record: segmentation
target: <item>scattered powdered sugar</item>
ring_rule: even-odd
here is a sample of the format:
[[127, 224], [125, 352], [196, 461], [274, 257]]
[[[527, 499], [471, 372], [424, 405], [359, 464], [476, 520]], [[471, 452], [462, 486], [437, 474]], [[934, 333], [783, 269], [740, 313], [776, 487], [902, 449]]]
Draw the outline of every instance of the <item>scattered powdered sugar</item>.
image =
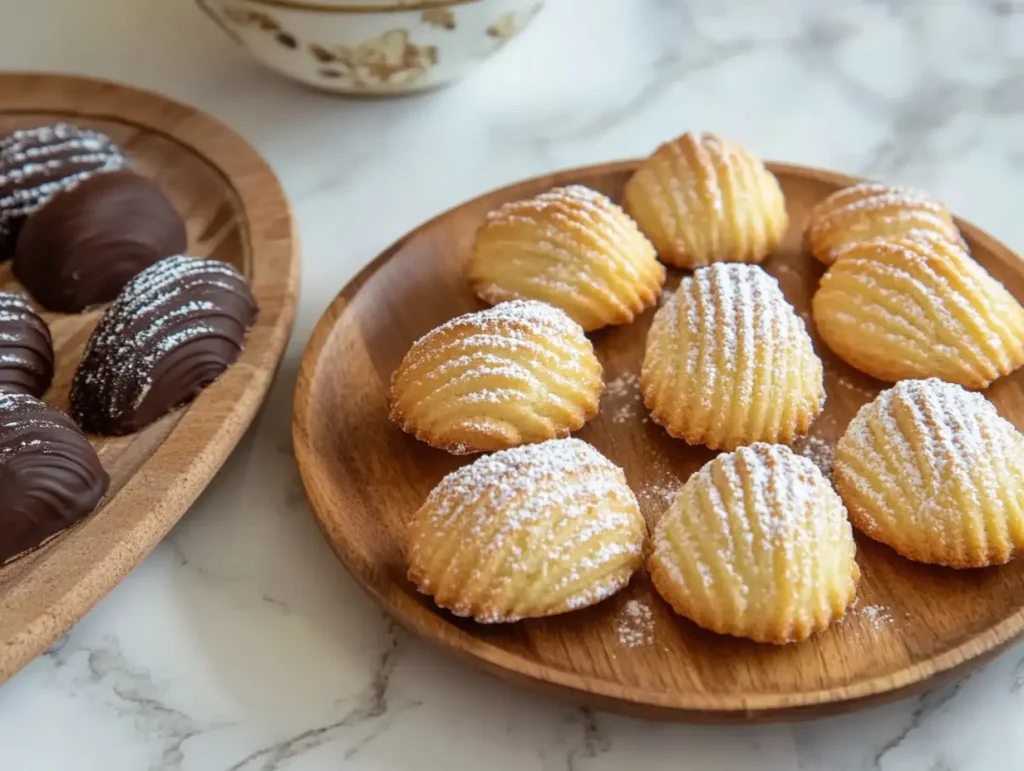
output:
[[844, 375], [840, 375], [835, 379], [839, 386], [845, 389], [864, 397], [873, 398], [877, 395], [877, 390], [872, 388], [860, 385], [851, 378]]
[[643, 399], [639, 387], [639, 378], [637, 374], [630, 372], [625, 372], [606, 383], [605, 392], [605, 397], [613, 402], [612, 421], [617, 424], [625, 423], [643, 412]]
[[683, 486], [677, 481], [670, 482], [651, 483], [641, 488], [638, 497], [639, 501], [644, 508], [652, 510], [658, 515], [671, 504]]
[[624, 647], [633, 648], [651, 644], [654, 642], [654, 630], [653, 615], [650, 607], [640, 600], [632, 599], [627, 602], [618, 618], [617, 633], [620, 644]]
[[830, 478], [831, 474], [835, 451], [833, 445], [825, 439], [815, 436], [805, 436], [793, 443], [793, 449], [801, 455], [811, 460], [821, 471], [826, 478]]
[[857, 607], [857, 613], [868, 624], [877, 630], [881, 629], [893, 622], [893, 618], [888, 609], [880, 605], [865, 605]]

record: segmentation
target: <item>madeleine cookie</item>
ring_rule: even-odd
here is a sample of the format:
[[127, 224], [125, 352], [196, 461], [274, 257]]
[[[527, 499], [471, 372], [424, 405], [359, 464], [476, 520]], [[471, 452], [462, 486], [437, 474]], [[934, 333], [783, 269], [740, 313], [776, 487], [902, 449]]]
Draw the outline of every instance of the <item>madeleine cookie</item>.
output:
[[406, 545], [409, 579], [440, 606], [483, 623], [504, 622], [563, 613], [597, 603], [621, 589], [641, 565], [646, 525], [622, 471], [588, 444], [576, 439], [561, 439], [494, 453], [448, 475], [435, 487], [408, 527]]
[[701, 269], [682, 279], [678, 291], [657, 311], [648, 335], [640, 382], [645, 404], [651, 411], [652, 418], [673, 436], [714, 449], [729, 449], [759, 441], [788, 443], [806, 431], [825, 403], [823, 370], [803, 322], [786, 300], [776, 280], [756, 265], [718, 264]]
[[805, 245], [817, 259], [827, 265], [832, 264], [845, 245], [855, 242], [877, 238], [889, 239], [898, 238], [916, 232], [929, 232], [956, 244], [963, 244], [961, 235], [947, 207], [927, 194], [917, 190], [874, 183], [863, 183], [834, 192], [812, 209], [804, 235]]
[[551, 190], [529, 200], [508, 203], [491, 213], [476, 235], [475, 249], [467, 272], [474, 291], [487, 302], [494, 303], [521, 298], [540, 300], [561, 308], [587, 331], [608, 325], [630, 323], [636, 315], [655, 304], [665, 278], [665, 269], [657, 260], [654, 248], [624, 211], [605, 196], [578, 184]]
[[880, 380], [893, 382], [904, 379], [936, 377], [971, 388], [981, 388], [1024, 364], [1024, 310], [1012, 296], [959, 246], [940, 237], [917, 234], [889, 241], [876, 240], [850, 244], [823, 277], [812, 301], [813, 318], [823, 339], [837, 355], [852, 366]]
[[390, 396], [390, 419], [422, 441], [456, 454], [496, 450], [568, 435], [596, 415], [603, 386], [601, 366], [582, 328], [556, 307], [536, 301], [512, 301], [484, 311], [463, 315], [438, 327], [415, 342], [392, 377]]
[[1024, 438], [983, 396], [937, 379], [902, 381], [861, 408], [837, 445], [833, 473], [835, 485], [846, 504], [854, 526], [872, 538], [886, 544], [908, 559], [960, 568], [1003, 564], [1024, 551]]
[[623, 206], [653, 243], [663, 262], [685, 268], [694, 268], [717, 262], [759, 262], [780, 245], [788, 229], [788, 216], [782, 191], [777, 180], [758, 158], [739, 145], [708, 133], [688, 133], [662, 145], [644, 161], [625, 186]]
[[691, 476], [657, 524], [648, 565], [654, 587], [679, 614], [712, 631], [778, 644], [801, 641], [841, 618], [855, 598], [860, 572], [855, 560], [856, 546], [843, 503], [813, 462], [780, 445], [759, 443], [716, 457]]

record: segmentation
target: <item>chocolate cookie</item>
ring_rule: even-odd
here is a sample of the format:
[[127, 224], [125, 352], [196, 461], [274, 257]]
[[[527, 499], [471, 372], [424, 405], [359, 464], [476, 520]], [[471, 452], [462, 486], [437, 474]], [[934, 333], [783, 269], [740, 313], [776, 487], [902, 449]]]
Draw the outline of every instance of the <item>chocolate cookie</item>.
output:
[[39, 397], [49, 388], [54, 372], [54, 354], [51, 334], [47, 325], [22, 295], [0, 291], [0, 392], [24, 393]]
[[0, 141], [0, 261], [12, 256], [19, 232], [26, 218], [40, 208], [56, 193], [68, 190], [94, 174], [125, 168], [129, 164], [118, 147], [105, 134], [64, 123], [17, 131]]
[[129, 281], [95, 328], [75, 375], [70, 394], [71, 414], [83, 429], [108, 436], [135, 432], [192, 398], [221, 375], [241, 353], [247, 329], [254, 321], [258, 309], [244, 278], [234, 267], [219, 261], [176, 255], [154, 264]]
[[188, 244], [184, 222], [156, 183], [131, 171], [120, 171], [94, 175], [66, 191], [59, 192], [27, 219], [18, 238], [13, 265], [14, 274], [38, 302], [48, 310], [72, 313], [112, 300], [130, 278], [160, 259], [183, 252]]
[[0, 394], [0, 565], [36, 547], [93, 511], [109, 486], [109, 477], [102, 467], [95, 451], [70, 417], [29, 394]]

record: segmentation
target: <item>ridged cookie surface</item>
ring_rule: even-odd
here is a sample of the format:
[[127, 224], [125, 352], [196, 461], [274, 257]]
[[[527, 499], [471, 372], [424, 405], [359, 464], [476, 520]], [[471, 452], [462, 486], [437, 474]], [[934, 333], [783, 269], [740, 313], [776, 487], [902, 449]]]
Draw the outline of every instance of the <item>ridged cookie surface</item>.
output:
[[834, 352], [852, 366], [876, 378], [892, 382], [904, 379], [936, 377], [971, 388], [981, 388], [1024, 364], [1024, 310], [1008, 291], [957, 245], [940, 238], [917, 235], [888, 241], [878, 240], [861, 242], [848, 246], [823, 277], [812, 302], [813, 318], [823, 339]]
[[729, 449], [759, 441], [788, 443], [806, 431], [825, 403], [823, 370], [802, 319], [787, 302], [776, 280], [756, 265], [718, 264], [701, 269], [682, 279], [677, 292], [657, 311], [648, 335], [641, 376], [643, 398], [654, 419], [673, 436], [714, 449]]
[[628, 323], [656, 301], [665, 279], [665, 268], [658, 262], [653, 246], [621, 208], [604, 195], [578, 184], [551, 190], [531, 199], [507, 203], [489, 214], [485, 224], [477, 231], [474, 254], [468, 269], [470, 284], [481, 298], [491, 303], [517, 299], [536, 299], [560, 307], [587, 331], [608, 325]]
[[654, 586], [678, 613], [711, 631], [779, 644], [803, 640], [841, 618], [855, 598], [860, 573], [855, 560], [855, 543], [843, 504], [814, 463], [783, 446], [760, 443], [716, 457], [691, 477], [656, 525], [649, 568]]
[[503, 622], [562, 613], [594, 604], [620, 590], [642, 563], [646, 525], [621, 470], [592, 447], [577, 439], [562, 439], [489, 454], [448, 475], [436, 486], [415, 516], [407, 532], [408, 576], [421, 592], [432, 596], [437, 605], [484, 623]]
[[709, 133], [687, 133], [660, 146], [638, 169], [625, 185], [624, 206], [653, 244], [663, 261], [679, 267], [694, 268], [717, 262], [759, 262], [780, 245], [788, 229], [788, 216], [782, 191], [777, 180], [760, 159], [738, 144]]
[[862, 407], [837, 445], [833, 473], [835, 484], [849, 510], [851, 521], [859, 530], [913, 560], [962, 568], [1001, 564], [1024, 552], [1024, 437], [981, 395], [936, 379], [902, 381]]
[[836, 191], [812, 208], [804, 235], [805, 245], [819, 261], [829, 266], [847, 244], [876, 238], [891, 239], [918, 232], [930, 233], [956, 244], [962, 244], [962, 237], [947, 207], [924, 192], [907, 188], [867, 182]]
[[582, 328], [556, 307], [536, 301], [511, 301], [480, 312], [462, 315], [436, 328], [415, 342], [393, 375], [390, 395], [391, 419], [409, 433], [430, 444], [457, 454], [494, 450], [566, 436], [596, 415], [602, 387], [602, 368]]

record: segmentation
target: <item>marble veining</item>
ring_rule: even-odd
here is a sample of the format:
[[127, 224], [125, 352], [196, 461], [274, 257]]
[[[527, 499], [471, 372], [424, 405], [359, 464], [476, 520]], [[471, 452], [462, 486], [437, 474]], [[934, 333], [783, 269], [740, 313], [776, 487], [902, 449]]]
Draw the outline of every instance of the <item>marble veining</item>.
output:
[[213, 28], [189, 2], [37, 2], [0, 7], [0, 67], [76, 71], [156, 89], [215, 114], [249, 138], [274, 166], [293, 201], [304, 247], [302, 301], [293, 341], [264, 410], [219, 476], [166, 541], [116, 590], [45, 654], [0, 689], [0, 743], [3, 769], [234, 771], [442, 768], [452, 771], [600, 771], [620, 768], [787, 771], [979, 771], [1010, 768], [1024, 753], [1024, 646], [1012, 647], [986, 667], [927, 694], [847, 716], [806, 723], [722, 727], [655, 724], [604, 714], [537, 697], [486, 677], [400, 631], [352, 582], [321, 538], [304, 501], [289, 443], [291, 393], [303, 345], [323, 307], [358, 269], [403, 233], [436, 213], [498, 185], [557, 168], [646, 154], [660, 141], [688, 129], [709, 129], [743, 142], [765, 157], [833, 168], [926, 188], [1018, 250], [1024, 250], [1021, 175], [1024, 171], [1024, 0], [550, 0], [531, 27], [468, 79], [448, 89], [400, 100], [345, 101], [307, 91], [259, 67]]

